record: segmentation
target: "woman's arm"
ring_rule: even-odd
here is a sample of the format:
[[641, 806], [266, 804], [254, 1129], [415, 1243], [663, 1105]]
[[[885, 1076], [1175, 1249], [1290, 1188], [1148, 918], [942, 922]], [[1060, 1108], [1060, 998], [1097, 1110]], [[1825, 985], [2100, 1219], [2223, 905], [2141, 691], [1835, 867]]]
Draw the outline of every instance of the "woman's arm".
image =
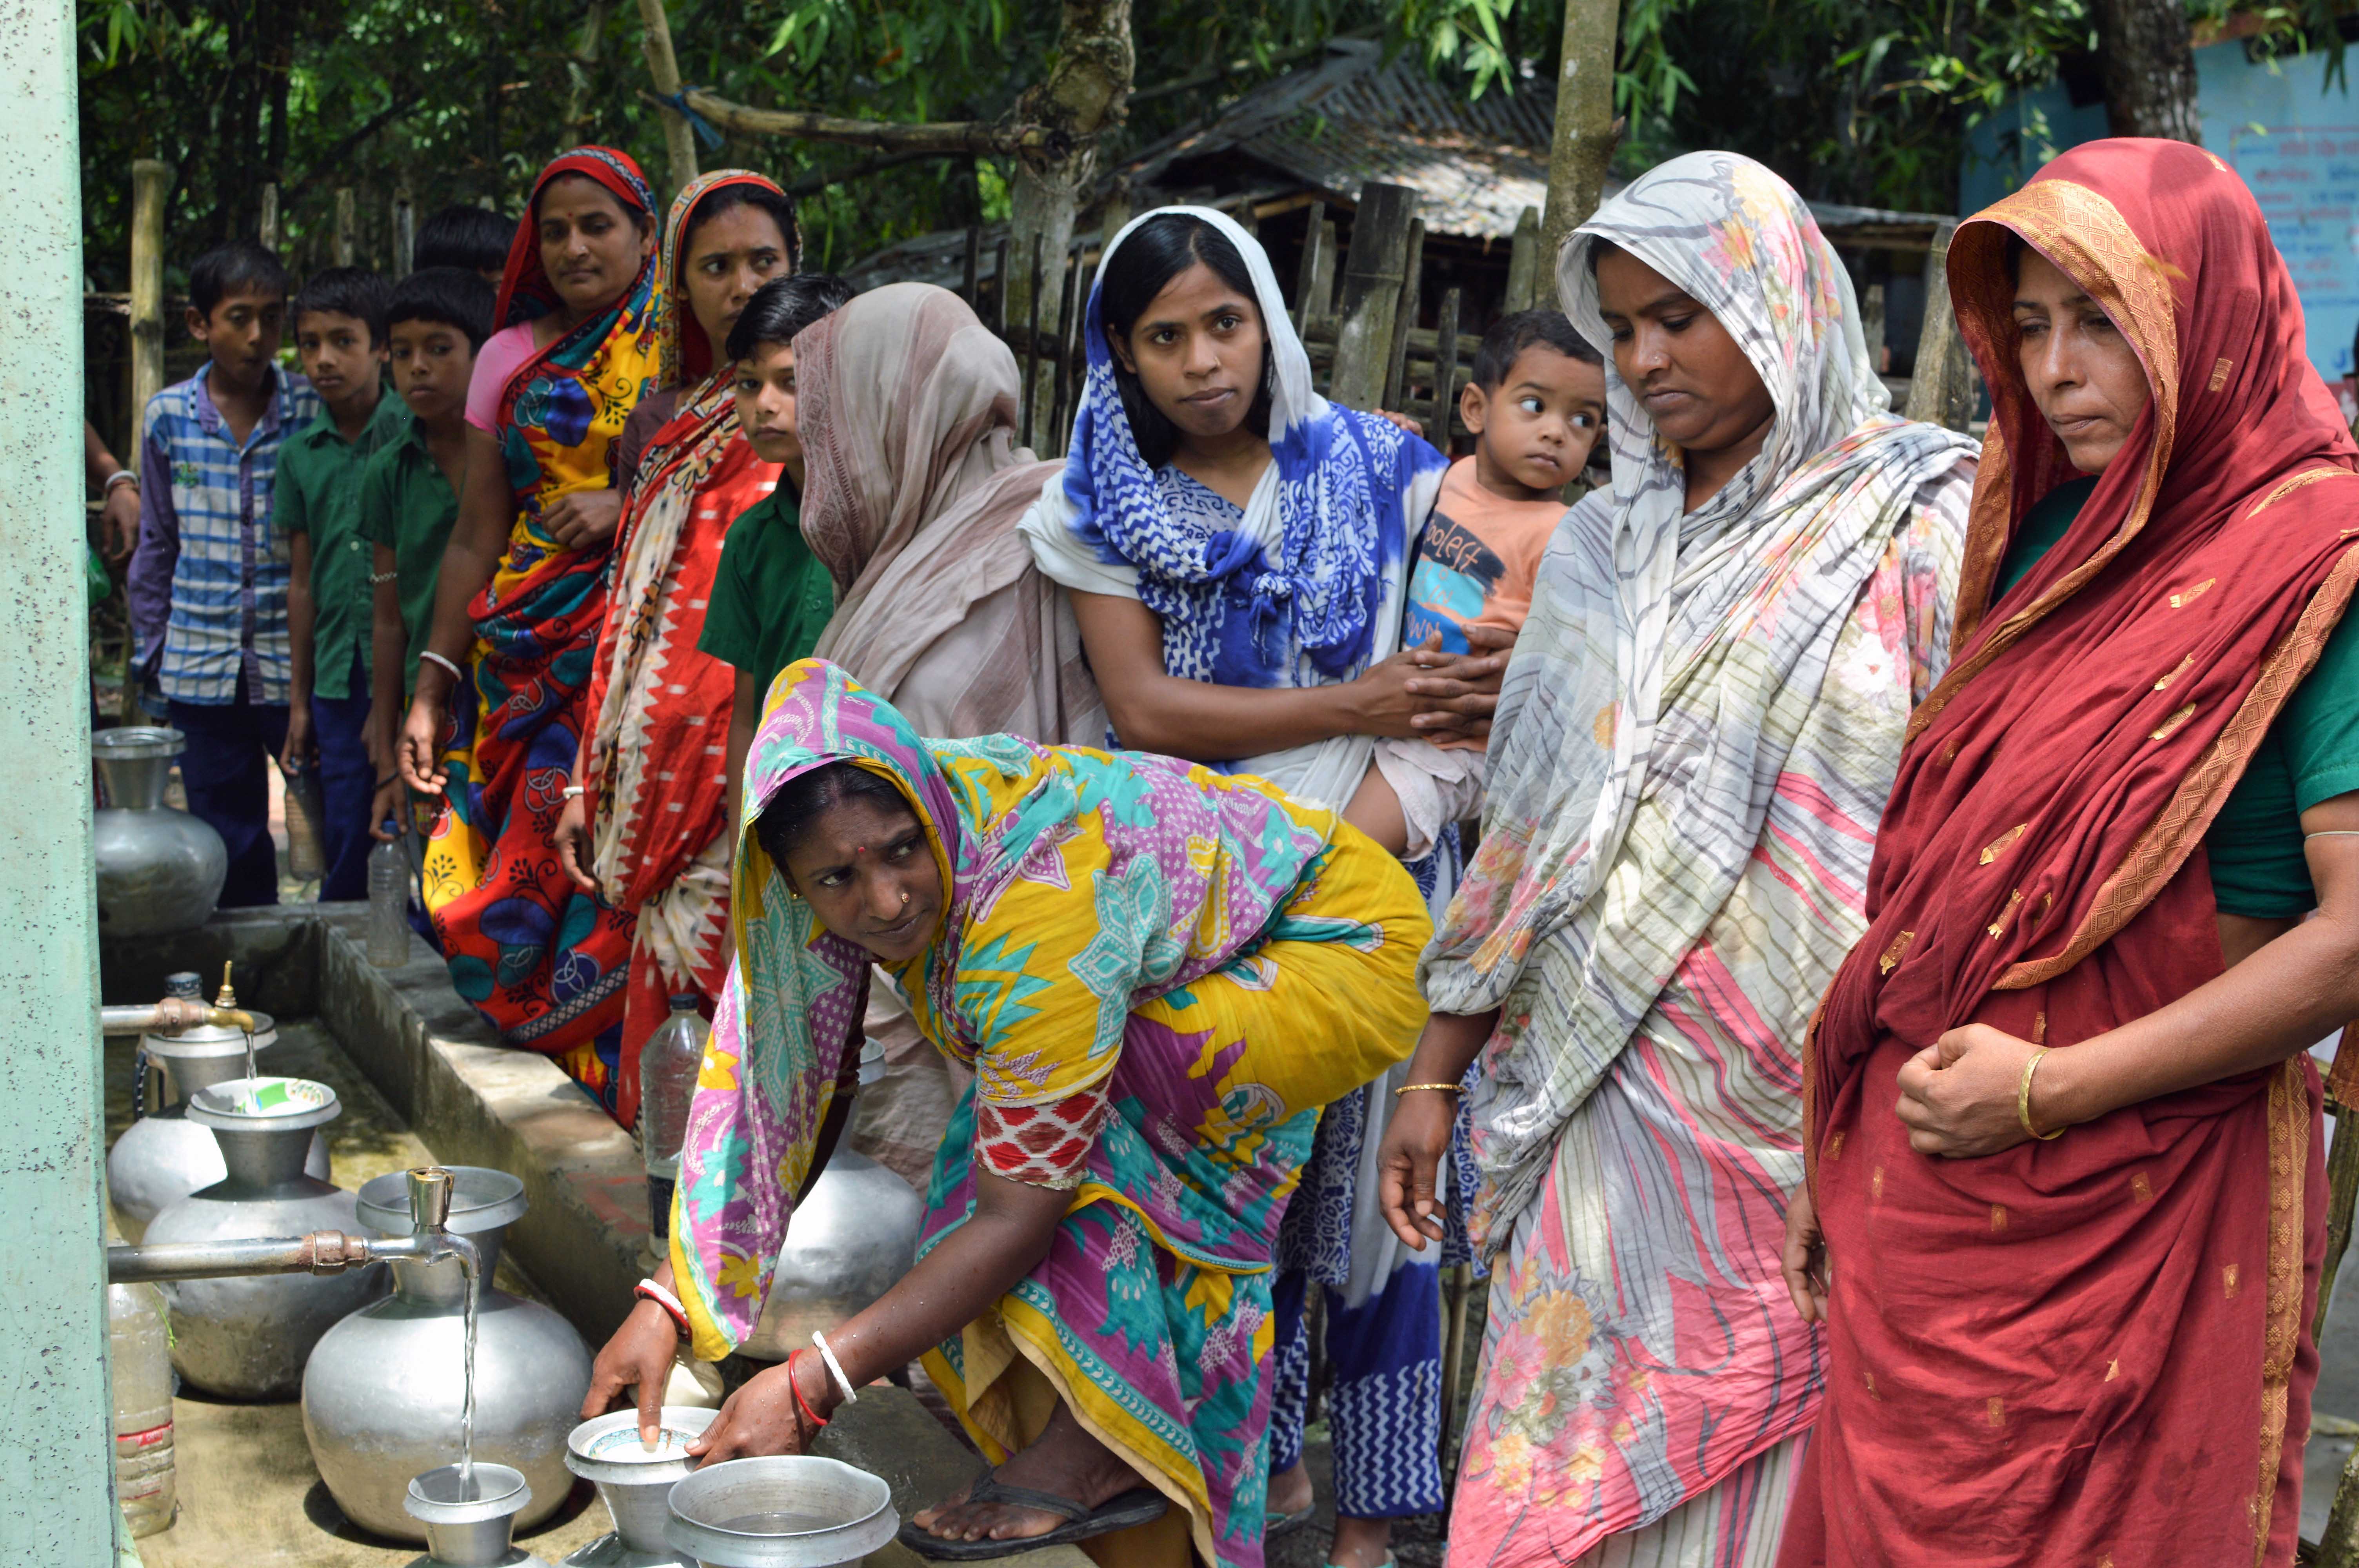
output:
[[[462, 667], [475, 639], [468, 605], [490, 580], [506, 548], [515, 516], [497, 443], [492, 433], [471, 426], [467, 431], [468, 463], [459, 512], [440, 563], [427, 651]], [[427, 795], [440, 795], [446, 777], [437, 757], [439, 732], [455, 676], [432, 659], [420, 659], [411, 707], [403, 724], [397, 759], [404, 784]]]
[[373, 838], [386, 838], [383, 825], [388, 819], [397, 820], [404, 801], [396, 762], [408, 633], [401, 614], [395, 551], [385, 544], [373, 545], [371, 646], [371, 751], [375, 780], [369, 827]]
[[[1019, 1183], [978, 1170], [974, 1211], [880, 1299], [826, 1336], [829, 1346], [855, 1388], [906, 1365], [921, 1352], [957, 1333], [1027, 1275], [1046, 1255], [1072, 1197], [1067, 1191]], [[804, 1380], [795, 1385], [795, 1362], [773, 1368], [747, 1381], [690, 1449], [709, 1463], [753, 1454], [795, 1451], [801, 1444], [804, 1423], [796, 1419], [795, 1387], [823, 1419], [841, 1402], [841, 1390], [804, 1357]]]
[[1423, 718], [1436, 703], [1410, 690], [1419, 676], [1462, 684], [1496, 679], [1506, 655], [1456, 656], [1428, 648], [1404, 651], [1376, 664], [1355, 681], [1323, 687], [1272, 689], [1222, 686], [1166, 674], [1159, 617], [1136, 600], [1069, 590], [1091, 666], [1117, 734], [1126, 747], [1198, 761], [1228, 761], [1358, 733], [1407, 739], [1449, 732], [1443, 721]]
[[[2033, 1124], [2043, 1133], [2104, 1116], [2116, 1109], [2279, 1063], [2359, 1015], [2359, 837], [2307, 837], [2304, 849], [2320, 900], [2317, 914], [2264, 945], [2221, 975], [2154, 1012], [2047, 1055], [2034, 1076], [2029, 1108]], [[2037, 1046], [1986, 1025], [1969, 1025], [1948, 1033], [1900, 1069], [1898, 1113], [1918, 1152], [1957, 1158], [1991, 1154], [2027, 1140], [2016, 1102], [2025, 1066]], [[2359, 791], [2328, 799], [2300, 815], [2304, 835], [2359, 833]]]
[[[1398, 1237], [1414, 1250], [1422, 1251], [1428, 1239], [1440, 1239], [1443, 1233], [1436, 1191], [1439, 1164], [1447, 1150], [1460, 1096], [1425, 1087], [1402, 1094], [1380, 1148], [1378, 1190], [1380, 1211]], [[1498, 1009], [1477, 1014], [1431, 1013], [1405, 1075], [1404, 1085], [1457, 1085], [1497, 1025]]]

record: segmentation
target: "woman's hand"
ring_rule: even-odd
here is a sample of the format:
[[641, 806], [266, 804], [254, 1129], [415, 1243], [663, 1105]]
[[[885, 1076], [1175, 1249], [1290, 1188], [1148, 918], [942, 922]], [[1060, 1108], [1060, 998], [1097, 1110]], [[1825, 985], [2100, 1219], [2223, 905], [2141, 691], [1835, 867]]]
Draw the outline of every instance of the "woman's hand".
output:
[[1428, 1240], [1440, 1240], [1445, 1234], [1436, 1186], [1440, 1163], [1448, 1150], [1459, 1097], [1432, 1089], [1401, 1095], [1380, 1148], [1378, 1188], [1380, 1210], [1392, 1229], [1410, 1249], [1422, 1252]]
[[607, 540], [617, 529], [622, 511], [621, 492], [610, 488], [593, 491], [579, 492], [561, 496], [545, 509], [540, 518], [543, 528], [560, 544], [571, 549]]
[[1797, 1311], [1806, 1324], [1825, 1321], [1830, 1291], [1828, 1253], [1807, 1182], [1794, 1191], [1788, 1206], [1781, 1269]]
[[[1987, 1025], [1971, 1024], [1949, 1032], [1902, 1066], [1898, 1075], [1899, 1097], [1896, 1114], [1910, 1129], [1909, 1143], [1918, 1152], [1952, 1158], [1971, 1158], [1995, 1154], [2027, 1140], [2017, 1103], [2025, 1066], [2039, 1047]], [[2036, 1078], [2031, 1116], [2038, 1126], [2039, 1100]]]
[[594, 1359], [591, 1382], [580, 1412], [582, 1420], [592, 1419], [621, 1404], [624, 1389], [636, 1385], [641, 1439], [652, 1444], [659, 1430], [663, 1398], [680, 1340], [673, 1318], [655, 1301], [641, 1299]]
[[1488, 734], [1505, 671], [1516, 640], [1516, 633], [1505, 628], [1470, 624], [1462, 628], [1471, 650], [1466, 655], [1441, 655], [1429, 660], [1423, 672], [1408, 681], [1408, 692], [1426, 700], [1413, 720], [1422, 736], [1433, 740], [1482, 739]]
[[565, 873], [582, 892], [597, 897], [602, 890], [590, 871], [592, 847], [587, 827], [584, 797], [578, 795], [566, 798], [551, 839]]
[[707, 1465], [741, 1457], [806, 1454], [819, 1429], [802, 1407], [824, 1418], [834, 1407], [835, 1393], [824, 1365], [817, 1355], [798, 1351], [783, 1365], [775, 1366], [751, 1379], [725, 1401], [711, 1425], [687, 1449]]
[[1438, 632], [1414, 648], [1405, 649], [1375, 664], [1343, 688], [1351, 702], [1353, 720], [1349, 732], [1391, 739], [1446, 738], [1449, 725], [1420, 721], [1420, 716], [1435, 710], [1440, 705], [1416, 690], [1417, 682], [1425, 678], [1479, 680], [1481, 666], [1493, 656], [1471, 657], [1442, 653]]
[[426, 795], [441, 795], [449, 777], [440, 762], [440, 736], [444, 722], [441, 697], [429, 697], [425, 676], [421, 670], [419, 687], [404, 721], [397, 746], [397, 761], [400, 782], [412, 791]]

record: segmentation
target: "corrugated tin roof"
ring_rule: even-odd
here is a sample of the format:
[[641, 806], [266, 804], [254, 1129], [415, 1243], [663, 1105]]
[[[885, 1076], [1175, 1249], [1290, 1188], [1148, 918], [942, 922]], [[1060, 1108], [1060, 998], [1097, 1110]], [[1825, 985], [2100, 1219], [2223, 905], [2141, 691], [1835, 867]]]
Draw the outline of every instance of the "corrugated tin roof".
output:
[[1554, 107], [1552, 81], [1522, 80], [1512, 93], [1495, 85], [1472, 103], [1436, 81], [1406, 52], [1386, 65], [1379, 45], [1363, 40], [1336, 39], [1320, 66], [1287, 74], [1244, 94], [1213, 123], [1138, 157], [1120, 171], [1136, 186], [1154, 186], [1173, 165], [1234, 148], [1346, 201], [1369, 179], [1408, 185], [1422, 193], [1419, 211], [1430, 232], [1479, 238], [1510, 239], [1524, 207], [1543, 205]]

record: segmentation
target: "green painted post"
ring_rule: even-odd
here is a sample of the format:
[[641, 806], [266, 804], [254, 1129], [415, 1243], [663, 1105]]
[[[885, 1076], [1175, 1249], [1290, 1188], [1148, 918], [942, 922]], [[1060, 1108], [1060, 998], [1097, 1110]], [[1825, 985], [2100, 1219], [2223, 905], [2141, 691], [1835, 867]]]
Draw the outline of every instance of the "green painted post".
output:
[[0, 318], [10, 324], [9, 351], [0, 357], [0, 1062], [6, 1065], [8, 1122], [0, 1148], [0, 1407], [8, 1412], [9, 1439], [0, 1444], [0, 1562], [33, 1568], [85, 1568], [114, 1562], [115, 1522], [101, 1209], [102, 1114], [89, 729], [87, 616], [82, 589], [85, 523], [79, 440], [81, 227], [73, 8], [69, 0], [0, 0], [0, 94], [10, 127], [0, 140], [0, 197], [10, 215], [10, 241], [0, 248]]

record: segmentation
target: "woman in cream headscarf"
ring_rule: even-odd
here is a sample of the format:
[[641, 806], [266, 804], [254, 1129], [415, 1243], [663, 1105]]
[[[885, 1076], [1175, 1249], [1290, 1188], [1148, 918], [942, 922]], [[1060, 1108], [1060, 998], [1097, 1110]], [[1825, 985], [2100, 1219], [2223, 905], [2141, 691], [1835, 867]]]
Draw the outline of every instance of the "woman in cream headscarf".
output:
[[[1761, 1567], [1771, 1562], [1797, 1454], [1822, 1393], [1821, 1348], [1780, 1279], [1783, 1208], [1802, 1176], [1799, 1051], [1811, 1010], [1860, 930], [1868, 856], [1912, 705], [1943, 669], [1975, 448], [1962, 436], [1894, 418], [1867, 356], [1849, 278], [1799, 195], [1751, 159], [1712, 151], [1664, 163], [1599, 210], [1565, 247], [1559, 283], [1574, 326], [1607, 353], [1613, 484], [1581, 502], [1552, 540], [1498, 708], [1481, 848], [1423, 967], [1431, 1019], [1408, 1076], [1450, 1083], [1480, 1057], [1471, 1097], [1478, 1180], [1470, 1226], [1493, 1265], [1489, 1316], [1452, 1521], [1453, 1563]], [[1384, 1149], [1386, 1204], [1404, 1240], [1431, 1233], [1433, 1179], [1456, 1095], [1408, 1095]]]

